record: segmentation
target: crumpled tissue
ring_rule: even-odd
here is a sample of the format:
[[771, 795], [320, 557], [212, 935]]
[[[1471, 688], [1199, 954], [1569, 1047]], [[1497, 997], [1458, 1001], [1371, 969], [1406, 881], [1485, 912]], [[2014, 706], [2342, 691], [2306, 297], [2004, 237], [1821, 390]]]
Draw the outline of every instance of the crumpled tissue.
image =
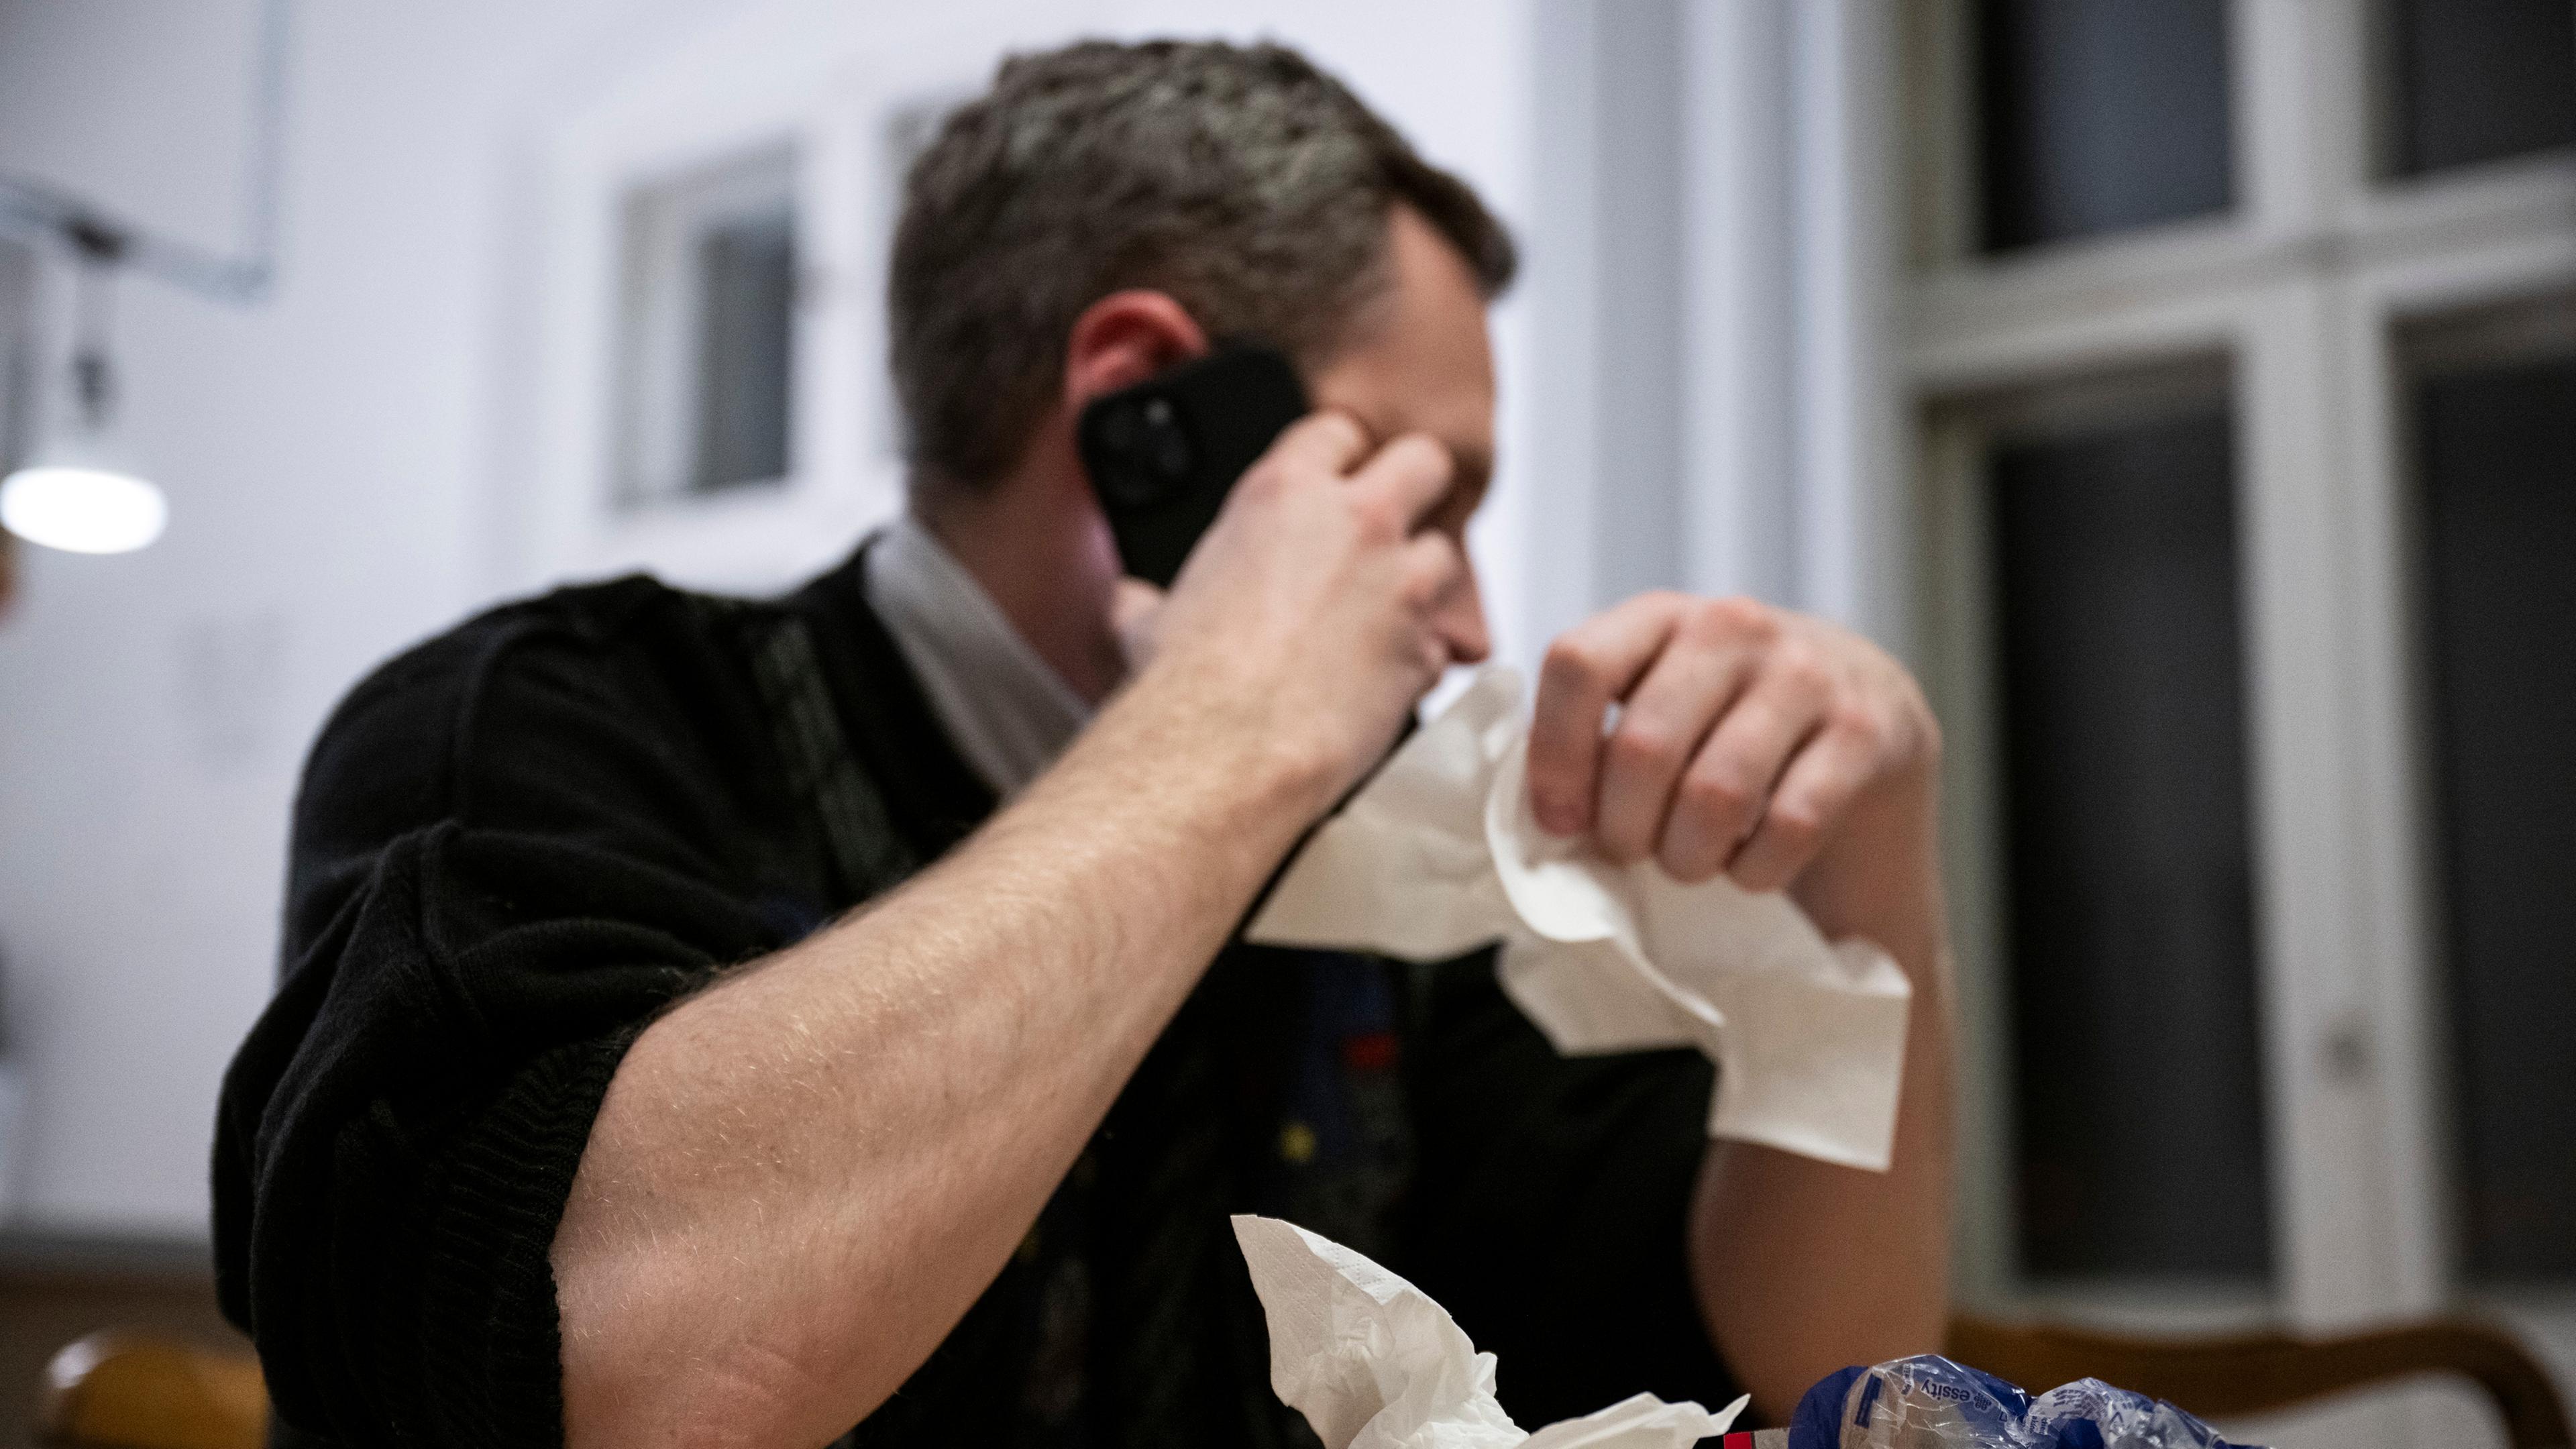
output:
[[1441, 1306], [1405, 1280], [1360, 1254], [1282, 1220], [1239, 1214], [1231, 1219], [1269, 1325], [1272, 1384], [1282, 1401], [1301, 1411], [1326, 1449], [1682, 1449], [1727, 1431], [1749, 1396], [1713, 1413], [1692, 1402], [1668, 1404], [1648, 1393], [1532, 1433], [1517, 1428], [1495, 1397], [1497, 1358], [1477, 1349]]
[[1778, 893], [1751, 894], [1724, 877], [1685, 886], [1648, 861], [1621, 868], [1579, 841], [1555, 838], [1534, 820], [1524, 790], [1527, 723], [1517, 674], [1500, 666], [1484, 670], [1446, 711], [1414, 735], [1302, 848], [1249, 926], [1254, 942], [1366, 951], [1416, 961], [1443, 960], [1500, 939], [1500, 985], [1561, 1053], [1575, 1055], [1695, 1045], [1719, 1065], [1709, 1135], [1763, 1144], [1836, 1164], [1884, 1171], [1890, 1162], [1911, 987], [1883, 948], [1859, 938], [1829, 943], [1800, 909]]

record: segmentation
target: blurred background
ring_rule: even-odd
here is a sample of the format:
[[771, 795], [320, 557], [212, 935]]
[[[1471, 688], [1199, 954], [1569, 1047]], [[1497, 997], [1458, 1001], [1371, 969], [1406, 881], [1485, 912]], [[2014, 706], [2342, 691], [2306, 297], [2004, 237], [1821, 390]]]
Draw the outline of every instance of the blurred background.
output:
[[[1504, 380], [1500, 486], [1474, 537], [1506, 658], [1524, 661], [1589, 608], [1652, 585], [1756, 594], [1851, 621], [1916, 664], [1949, 731], [1948, 855], [1970, 1056], [1960, 1289], [1976, 1307], [2130, 1326], [2333, 1328], [2464, 1306], [2513, 1322], [2576, 1388], [2576, 7], [2563, 0], [954, 0], [571, 0], [348, 6], [269, 0], [0, 0], [0, 465], [80, 465], [143, 482], [22, 491], [8, 521], [22, 539], [0, 561], [0, 1445], [45, 1352], [101, 1321], [214, 1328], [204, 1267], [210, 1106], [223, 1065], [270, 990], [287, 812], [303, 749], [336, 696], [385, 655], [499, 597], [639, 566], [703, 587], [767, 591], [836, 560], [899, 496], [878, 294], [899, 172], [929, 126], [1006, 52], [1088, 34], [1272, 35], [1303, 47], [1484, 192], [1524, 237], [1529, 269], [1495, 316]], [[2426, 1386], [2247, 1428], [2293, 1446], [2501, 1443], [2465, 1393]]]

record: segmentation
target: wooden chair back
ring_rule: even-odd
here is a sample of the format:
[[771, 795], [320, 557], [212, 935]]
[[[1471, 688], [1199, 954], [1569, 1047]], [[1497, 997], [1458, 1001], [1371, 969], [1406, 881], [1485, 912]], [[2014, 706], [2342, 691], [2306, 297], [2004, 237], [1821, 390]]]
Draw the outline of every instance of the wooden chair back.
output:
[[2085, 1376], [2159, 1398], [2203, 1418], [2232, 1417], [2290, 1409], [2341, 1392], [2441, 1372], [2464, 1377], [2484, 1391], [2502, 1416], [2511, 1449], [2570, 1449], [2568, 1413], [2547, 1370], [2508, 1332], [2471, 1320], [2433, 1320], [2332, 1337], [2304, 1338], [2274, 1333], [2171, 1339], [2141, 1338], [2047, 1325], [2012, 1325], [1963, 1316], [1951, 1323], [1947, 1356], [2036, 1391]]
[[[2548, 1373], [2513, 1336], [2486, 1324], [2446, 1319], [2313, 1340], [2280, 1334], [2157, 1339], [1962, 1317], [1951, 1322], [1948, 1356], [2035, 1390], [2087, 1376], [2165, 1400], [2208, 1419], [2290, 1409], [2338, 1393], [2437, 1372], [2460, 1375], [2483, 1390], [2499, 1411], [2512, 1449], [2576, 1449], [2565, 1408]], [[53, 1358], [38, 1423], [38, 1442], [56, 1449], [262, 1449], [269, 1415], [264, 1383], [255, 1357], [210, 1351], [169, 1339], [109, 1332], [80, 1339]]]
[[269, 1408], [262, 1374], [255, 1356], [207, 1350], [173, 1339], [111, 1331], [90, 1335], [60, 1350], [50, 1363], [36, 1427], [37, 1442], [52, 1449], [264, 1449]]

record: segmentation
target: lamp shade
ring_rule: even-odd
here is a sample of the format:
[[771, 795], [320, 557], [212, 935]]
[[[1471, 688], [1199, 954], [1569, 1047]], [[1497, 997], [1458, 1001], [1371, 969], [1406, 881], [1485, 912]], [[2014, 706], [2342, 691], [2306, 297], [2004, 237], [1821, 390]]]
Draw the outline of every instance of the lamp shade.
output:
[[116, 554], [142, 549], [158, 539], [167, 522], [167, 504], [159, 488], [141, 477], [95, 460], [42, 455], [0, 482], [0, 527], [36, 545], [85, 554]]

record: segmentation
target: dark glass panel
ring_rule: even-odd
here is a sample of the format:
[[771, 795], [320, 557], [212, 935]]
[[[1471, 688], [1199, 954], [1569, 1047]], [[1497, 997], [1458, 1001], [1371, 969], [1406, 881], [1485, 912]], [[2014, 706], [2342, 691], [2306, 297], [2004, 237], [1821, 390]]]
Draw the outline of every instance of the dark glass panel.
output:
[[2433, 696], [2447, 927], [2463, 1267], [2471, 1279], [2489, 1283], [2576, 1278], [2576, 358], [2435, 378], [2417, 388]]
[[34, 446], [33, 432], [40, 377], [35, 318], [35, 254], [29, 246], [14, 239], [0, 238], [0, 471], [13, 469]]
[[2389, 28], [2393, 64], [2395, 169], [2413, 175], [2576, 143], [2576, 7], [2567, 0], [2391, 0]]
[[1993, 507], [2006, 800], [2009, 939], [2022, 1269], [2031, 1276], [2263, 1277], [2269, 1273], [2269, 1222], [2257, 1010], [2230, 420], [2214, 411], [2004, 448], [1994, 459]]
[[2231, 202], [2230, 114], [2225, 0], [1983, 0], [1979, 11], [1984, 247], [1995, 251], [2118, 231], [2225, 210]]
[[698, 242], [701, 323], [698, 365], [699, 439], [690, 488], [701, 493], [780, 478], [787, 470], [795, 268], [792, 213], [783, 208], [773, 213], [726, 219], [710, 225]]

